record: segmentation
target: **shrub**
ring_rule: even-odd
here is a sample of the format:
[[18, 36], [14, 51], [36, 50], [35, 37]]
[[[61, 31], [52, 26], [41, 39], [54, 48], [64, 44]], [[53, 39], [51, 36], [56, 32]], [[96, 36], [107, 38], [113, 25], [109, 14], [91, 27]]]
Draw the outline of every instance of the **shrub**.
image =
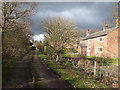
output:
[[67, 65], [72, 66], [73, 65], [72, 61], [68, 60], [66, 63]]
[[112, 63], [113, 59], [109, 58], [98, 57], [97, 57], [90, 58], [94, 61], [97, 61], [101, 66], [101, 64], [104, 65], [110, 65]]
[[71, 58], [71, 55], [69, 54], [63, 54], [62, 57], [65, 58]]
[[86, 56], [84, 55], [78, 55], [78, 58], [81, 59], [86, 59]]

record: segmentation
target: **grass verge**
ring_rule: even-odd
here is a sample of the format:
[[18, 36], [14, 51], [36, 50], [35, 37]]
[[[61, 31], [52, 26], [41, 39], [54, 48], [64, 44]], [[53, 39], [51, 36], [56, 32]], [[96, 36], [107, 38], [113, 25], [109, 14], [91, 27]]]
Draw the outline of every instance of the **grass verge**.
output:
[[1, 63], [3, 64], [2, 67], [2, 75], [4, 76], [3, 79], [5, 79], [9, 73], [10, 71], [13, 67], [17, 61], [18, 60], [22, 59], [21, 58], [20, 56], [16, 56], [18, 57], [11, 58], [6, 62]]
[[50, 68], [55, 72], [61, 77], [65, 80], [69, 82], [70, 84], [76, 88], [110, 88], [104, 84], [99, 82], [100, 81], [93, 80], [91, 75], [88, 75], [83, 72], [84, 71], [79, 71], [72, 68], [64, 64], [59, 63], [53, 60], [47, 60], [47, 56], [44, 56], [44, 55], [40, 53], [40, 55], [41, 57], [48, 66]]
[[11, 57], [4, 61], [3, 59], [2, 64], [2, 77], [3, 75], [2, 80], [3, 78], [2, 82], [4, 85], [4, 83], [7, 79], [9, 76], [10, 72], [18, 60], [20, 60], [30, 51], [27, 51], [22, 54], [17, 56]]

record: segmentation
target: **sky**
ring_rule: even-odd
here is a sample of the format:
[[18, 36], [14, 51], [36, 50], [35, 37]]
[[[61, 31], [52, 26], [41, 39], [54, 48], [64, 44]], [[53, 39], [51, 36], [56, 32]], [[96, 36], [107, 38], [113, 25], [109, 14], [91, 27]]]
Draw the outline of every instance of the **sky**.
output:
[[42, 20], [43, 20], [47, 17], [50, 16], [48, 17], [57, 16], [61, 16], [67, 18], [69, 18], [74, 21], [78, 28], [78, 29], [82, 30], [87, 29], [95, 29], [99, 30], [102, 29], [102, 26], [105, 21], [112, 23], [113, 18], [114, 14], [114, 11], [117, 4], [114, 2], [40, 2], [38, 6], [37, 11], [33, 17], [32, 15], [32, 19], [34, 23], [31, 27], [32, 27], [32, 31], [35, 33], [35, 37], [34, 38], [41, 40], [38, 36], [42, 36], [40, 37], [43, 38], [43, 35], [40, 35], [43, 33], [41, 28], [41, 24]]
[[40, 41], [44, 40], [44, 34], [37, 34], [33, 36], [33, 40], [38, 41]]

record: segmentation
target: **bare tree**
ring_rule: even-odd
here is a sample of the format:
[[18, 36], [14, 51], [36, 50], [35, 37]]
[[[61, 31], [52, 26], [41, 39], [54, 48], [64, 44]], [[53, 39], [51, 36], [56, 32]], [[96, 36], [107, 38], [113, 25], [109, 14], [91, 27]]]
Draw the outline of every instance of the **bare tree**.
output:
[[2, 30], [2, 37], [3, 49], [2, 53], [3, 51], [3, 57], [11, 56], [15, 56], [20, 54], [21, 53], [22, 53], [27, 50], [29, 43], [29, 36], [27, 35], [32, 34], [30, 30], [30, 24], [28, 20], [30, 20], [29, 17], [30, 16], [34, 14], [36, 7], [37, 4], [36, 3], [16, 2], [2, 2], [0, 6], [1, 6], [0, 17], [2, 20], [0, 22], [0, 27]]
[[[111, 26], [114, 27], [116, 23], [116, 20], [119, 20], [120, 22], [119, 18], [120, 20], [120, 2], [116, 2], [115, 6], [114, 6], [110, 8], [112, 12], [111, 16], [109, 17], [108, 22], [110, 24], [108, 24], [111, 28]], [[112, 21], [112, 22], [111, 23], [111, 21]]]
[[23, 20], [24, 22], [27, 17], [28, 19], [28, 16], [32, 15], [36, 6], [36, 4], [34, 3], [27, 3], [13, 2], [2, 2], [2, 12], [1, 16], [2, 20], [0, 24], [0, 26], [2, 29], [2, 31], [9, 30], [8, 27], [10, 27], [11, 24], [13, 24], [12, 27], [13, 27], [19, 24], [19, 22], [22, 22], [23, 24]]
[[64, 18], [60, 17], [50, 17], [52, 18], [48, 18], [43, 21], [43, 29], [46, 34], [45, 36], [47, 41], [48, 41], [49, 46], [52, 48], [56, 55], [55, 54], [56, 58], [56, 61], [59, 61], [60, 59], [60, 55], [64, 50], [65, 48], [71, 45], [74, 40], [73, 38], [75, 37], [75, 33], [73, 31], [75, 28], [75, 24], [69, 19]]

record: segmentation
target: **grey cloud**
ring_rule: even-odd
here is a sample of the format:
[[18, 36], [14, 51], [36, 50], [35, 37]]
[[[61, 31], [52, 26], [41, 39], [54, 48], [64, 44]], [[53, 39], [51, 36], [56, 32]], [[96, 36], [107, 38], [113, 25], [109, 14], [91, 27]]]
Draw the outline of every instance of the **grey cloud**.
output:
[[112, 19], [112, 15], [113, 11], [112, 12], [113, 7], [116, 7], [116, 3], [110, 2], [101, 2], [103, 3], [97, 2], [70, 2], [72, 3], [68, 2], [63, 3], [59, 2], [60, 3], [56, 2], [50, 2], [46, 3], [40, 2], [38, 10], [36, 14], [32, 17], [34, 22], [36, 23], [32, 26], [33, 29], [37, 29], [33, 31], [36, 33], [41, 33], [40, 27], [41, 23], [41, 21], [45, 18], [49, 16], [60, 16], [67, 17], [71, 18], [75, 23], [76, 21], [77, 26], [81, 29], [93, 28], [100, 29], [102, 28], [102, 23], [105, 21], [110, 21], [111, 23]]

